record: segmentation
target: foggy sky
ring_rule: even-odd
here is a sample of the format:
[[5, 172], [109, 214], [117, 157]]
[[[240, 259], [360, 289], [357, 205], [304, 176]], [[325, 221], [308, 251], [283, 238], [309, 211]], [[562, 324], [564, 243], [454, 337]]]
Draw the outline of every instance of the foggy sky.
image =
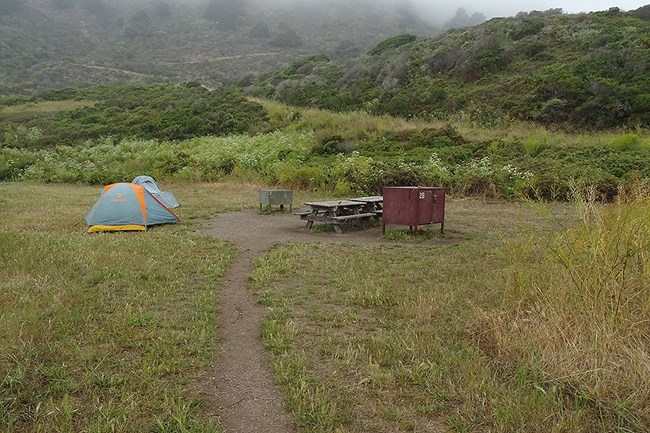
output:
[[[560, 9], [567, 13], [574, 13], [607, 10], [612, 7], [618, 7], [624, 10], [633, 10], [650, 3], [650, 0], [450, 0], [407, 0], [415, 7], [422, 17], [434, 22], [442, 23], [450, 19], [455, 13], [458, 8], [464, 8], [470, 15], [475, 12], [481, 12], [488, 18], [503, 16], [512, 16], [521, 11]], [[264, 8], [272, 8], [276, 6], [318, 4], [322, 7], [327, 5], [338, 6], [342, 0], [247, 0], [247, 4], [256, 4]], [[402, 3], [406, 0], [375, 0], [371, 3], [388, 5]], [[343, 3], [354, 3], [355, 0], [343, 0]], [[368, 0], [356, 0], [358, 1], [368, 3]]]
[[606, 10], [615, 6], [625, 10], [633, 10], [650, 3], [650, 0], [518, 0], [503, 0], [499, 1], [471, 0], [442, 1], [437, 0], [412, 0], [412, 4], [422, 11], [426, 15], [433, 13], [443, 20], [451, 17], [458, 7], [463, 7], [468, 13], [481, 12], [488, 18], [500, 16], [511, 16], [521, 11], [544, 10], [559, 8], [568, 13], [573, 13]]

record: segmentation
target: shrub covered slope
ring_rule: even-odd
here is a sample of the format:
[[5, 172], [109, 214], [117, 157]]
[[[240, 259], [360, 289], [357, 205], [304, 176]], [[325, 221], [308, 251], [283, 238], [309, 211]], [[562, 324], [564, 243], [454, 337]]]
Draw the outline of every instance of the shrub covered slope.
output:
[[242, 79], [247, 80], [257, 72], [275, 70], [306, 54], [323, 51], [333, 56], [354, 57], [394, 33], [404, 31], [433, 35], [436, 30], [413, 14], [401, 14], [386, 2], [330, 0], [326, 2], [243, 0], [212, 0], [190, 1], [158, 0], [136, 2], [125, 0], [3, 0], [0, 4], [0, 93], [27, 92], [45, 88], [87, 85], [197, 80], [211, 86]]
[[[105, 87], [78, 89], [50, 90], [32, 98], [11, 97], [5, 101], [5, 108], [0, 110], [0, 146], [40, 148], [58, 145], [78, 145], [89, 139], [110, 136], [117, 138], [135, 137], [145, 139], [176, 140], [208, 135], [223, 135], [246, 132], [264, 120], [265, 114], [262, 105], [247, 101], [237, 92], [226, 91], [212, 92], [195, 83], [188, 83], [184, 85], [168, 85]], [[53, 102], [59, 102], [52, 110]]]
[[313, 106], [338, 110], [364, 109], [370, 112], [402, 116], [443, 118], [453, 114], [469, 118], [487, 126], [503, 124], [515, 118], [568, 128], [602, 129], [627, 125], [650, 125], [650, 22], [641, 9], [627, 14], [615, 8], [605, 12], [575, 15], [567, 15], [555, 10], [519, 14], [515, 17], [494, 19], [475, 27], [451, 30], [439, 37], [415, 41], [407, 35], [397, 35], [385, 41], [355, 62], [337, 63], [324, 56], [306, 58], [262, 80], [250, 91], [291, 104]]
[[214, 181], [230, 176], [296, 188], [324, 190], [339, 195], [380, 193], [383, 186], [413, 184], [446, 186], [454, 194], [505, 197], [526, 196], [565, 200], [573, 181], [595, 185], [602, 199], [610, 200], [617, 195], [619, 186], [631, 180], [650, 177], [650, 140], [644, 130], [627, 133], [554, 133], [527, 123], [515, 122], [503, 127], [486, 128], [469, 119], [457, 119], [453, 122], [408, 120], [387, 116], [378, 117], [362, 113], [336, 113], [315, 109], [297, 109], [267, 101], [247, 101], [235, 92], [209, 91], [192, 85], [108, 88], [48, 92], [27, 102], [19, 99], [6, 100], [0, 111], [2, 134], [0, 138], [0, 180], [33, 180], [51, 182], [107, 183], [127, 180], [145, 172], [161, 180]]

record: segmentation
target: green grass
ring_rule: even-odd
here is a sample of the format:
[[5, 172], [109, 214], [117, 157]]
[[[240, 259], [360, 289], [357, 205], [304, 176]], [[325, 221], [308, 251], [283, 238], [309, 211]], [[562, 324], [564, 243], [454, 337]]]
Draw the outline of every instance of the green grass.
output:
[[[648, 304], [644, 277], [648, 211], [646, 201], [611, 206], [604, 211], [590, 200], [577, 210], [570, 204], [539, 205], [452, 199], [447, 202], [446, 234], [440, 238], [434, 225], [431, 240], [409, 239], [404, 231], [391, 232], [383, 244], [365, 245], [327, 244], [279, 245], [257, 261], [252, 282], [261, 302], [271, 308], [261, 334], [277, 379], [302, 432], [484, 431], [505, 432], [582, 432], [643, 431], [647, 423], [646, 386], [648, 367], [644, 357]], [[202, 418], [201, 402], [193, 396], [194, 381], [214, 357], [219, 280], [235, 254], [230, 245], [194, 234], [204, 219], [220, 211], [257, 207], [258, 185], [251, 183], [208, 184], [162, 183], [181, 201], [181, 224], [159, 227], [143, 233], [85, 235], [82, 218], [99, 194], [98, 187], [3, 182], [0, 186], [0, 385], [0, 431], [86, 431], [217, 432], [217, 427]], [[572, 275], [592, 289], [603, 283], [606, 295], [599, 299], [571, 288]], [[295, 204], [319, 197], [295, 190]], [[591, 352], [589, 338], [608, 343]], [[574, 268], [564, 266], [552, 258], [571, 258]], [[573, 345], [563, 345], [568, 334]]]
[[[271, 308], [271, 315], [264, 326], [263, 338], [272, 355], [273, 367], [291, 408], [303, 430], [310, 432], [377, 432], [447, 430], [456, 432], [479, 431], [512, 432], [605, 432], [632, 426], [633, 414], [617, 418], [603, 399], [598, 406], [582, 392], [569, 392], [548, 378], [535, 362], [536, 356], [519, 363], [514, 356], [506, 362], [483, 348], [482, 341], [486, 314], [499, 314], [512, 277], [512, 258], [503, 241], [515, 243], [527, 241], [543, 247], [554, 233], [577, 222], [577, 213], [569, 205], [551, 207], [551, 217], [523, 205], [466, 200], [449, 202], [447, 227], [462, 241], [428, 246], [392, 244], [353, 247], [342, 244], [282, 245], [257, 262], [254, 280], [259, 297]], [[526, 263], [540, 262], [542, 255], [528, 255]], [[511, 344], [520, 337], [510, 333]]]
[[90, 107], [94, 106], [97, 102], [88, 100], [63, 100], [61, 101], [48, 101], [34, 102], [18, 105], [14, 105], [0, 108], [0, 116], [34, 115], [33, 116], [56, 113], [64, 111], [72, 111], [79, 108]]
[[[89, 431], [215, 432], [217, 427], [200, 419], [200, 404], [189, 392], [192, 378], [214, 358], [216, 334], [215, 307], [218, 298], [219, 282], [235, 253], [227, 243], [191, 234], [187, 223], [156, 228], [144, 233], [85, 235], [82, 219], [100, 192], [96, 187], [62, 185], [0, 184], [0, 211], [3, 224], [0, 230], [0, 407], [0, 431]], [[182, 213], [188, 219], [243, 204], [242, 193], [247, 187], [232, 185], [225, 187], [188, 185], [172, 187], [183, 204]]]
[[[474, 142], [488, 142], [501, 140], [506, 143], [522, 143], [523, 148], [538, 147], [544, 144], [563, 147], [605, 147], [619, 142], [621, 138], [632, 134], [622, 134], [617, 131], [585, 132], [565, 132], [530, 122], [512, 120], [507, 124], [493, 127], [475, 124], [462, 118], [456, 118], [451, 120], [421, 119], [406, 119], [384, 115], [374, 115], [361, 111], [337, 112], [315, 108], [297, 108], [275, 101], [259, 98], [250, 98], [265, 107], [273, 124], [292, 124], [291, 128], [296, 128], [317, 131], [325, 130], [351, 138], [364, 138], [370, 136], [380, 136], [388, 132], [402, 132], [428, 128], [443, 128], [452, 125], [466, 140]], [[647, 129], [639, 128], [636, 139], [647, 145], [649, 138]], [[299, 112], [299, 119], [293, 122], [286, 122], [297, 115]]]
[[[161, 183], [164, 189], [174, 192], [182, 206], [175, 211], [181, 216], [181, 224], [157, 227], [143, 233], [86, 234], [83, 218], [99, 195], [101, 188], [90, 186], [22, 183], [0, 183], [0, 354], [0, 431], [123, 432], [216, 432], [216, 426], [202, 419], [201, 403], [193, 395], [194, 380], [214, 358], [217, 337], [215, 310], [222, 276], [233, 258], [234, 250], [231, 245], [195, 233], [206, 218], [220, 212], [256, 207], [260, 185], [245, 183]], [[296, 205], [315, 196], [296, 191], [294, 196]]]
[[413, 242], [420, 243], [433, 238], [435, 236], [442, 236], [438, 230], [433, 230], [429, 228], [424, 228], [420, 227], [417, 233], [408, 229], [401, 229], [387, 230], [384, 235], [384, 239], [389, 240], [395, 240], [408, 241]]

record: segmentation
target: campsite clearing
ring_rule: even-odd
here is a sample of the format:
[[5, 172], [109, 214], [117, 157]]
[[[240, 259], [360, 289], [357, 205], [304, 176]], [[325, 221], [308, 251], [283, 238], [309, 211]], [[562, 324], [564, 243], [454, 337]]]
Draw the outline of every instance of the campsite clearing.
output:
[[[628, 419], [558, 389], [529, 364], [513, 366], [496, 361], [477, 333], [486, 313], [500, 311], [504, 286], [510, 283], [511, 254], [520, 240], [540, 246], [564, 226], [574, 224], [577, 218], [571, 205], [547, 206], [547, 215], [523, 204], [449, 199], [445, 235], [418, 242], [381, 240], [379, 227], [342, 233], [308, 233], [294, 214], [261, 215], [256, 211], [259, 185], [233, 184], [177, 184], [170, 187], [184, 204], [178, 211], [184, 223], [137, 233], [84, 235], [82, 218], [99, 193], [99, 187], [0, 183], [0, 258], [4, 265], [0, 270], [0, 370], [3, 379], [1, 423], [12, 431], [55, 430], [191, 431], [220, 432], [211, 415], [221, 414], [214, 401], [198, 393], [196, 382], [214, 375], [218, 336], [227, 345], [226, 330], [217, 317], [217, 304], [228, 306], [231, 287], [223, 287], [228, 268], [238, 273], [240, 289], [252, 275], [252, 299], [270, 308], [262, 330], [264, 350], [256, 348], [263, 360], [267, 353], [291, 422], [306, 432], [326, 431], [429, 432], [486, 429], [497, 431], [607, 431]], [[262, 411], [248, 425], [253, 432], [270, 417]], [[295, 202], [316, 201], [325, 197], [298, 193]], [[254, 260], [253, 267], [232, 266], [234, 260]]]

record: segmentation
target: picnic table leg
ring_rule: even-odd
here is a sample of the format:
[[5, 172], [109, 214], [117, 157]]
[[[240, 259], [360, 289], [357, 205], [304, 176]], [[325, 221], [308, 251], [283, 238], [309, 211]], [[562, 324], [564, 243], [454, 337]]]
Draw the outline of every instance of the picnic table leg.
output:
[[336, 233], [338, 234], [342, 234], [343, 233], [341, 228], [339, 224], [337, 223], [333, 223], [335, 224], [332, 224]]
[[313, 209], [311, 213], [307, 217], [307, 222], [305, 228], [309, 230], [311, 230], [313, 226], [314, 222], [314, 220], [313, 219], [309, 219], [309, 217], [317, 217], [319, 212], [318, 211], [318, 210]]

